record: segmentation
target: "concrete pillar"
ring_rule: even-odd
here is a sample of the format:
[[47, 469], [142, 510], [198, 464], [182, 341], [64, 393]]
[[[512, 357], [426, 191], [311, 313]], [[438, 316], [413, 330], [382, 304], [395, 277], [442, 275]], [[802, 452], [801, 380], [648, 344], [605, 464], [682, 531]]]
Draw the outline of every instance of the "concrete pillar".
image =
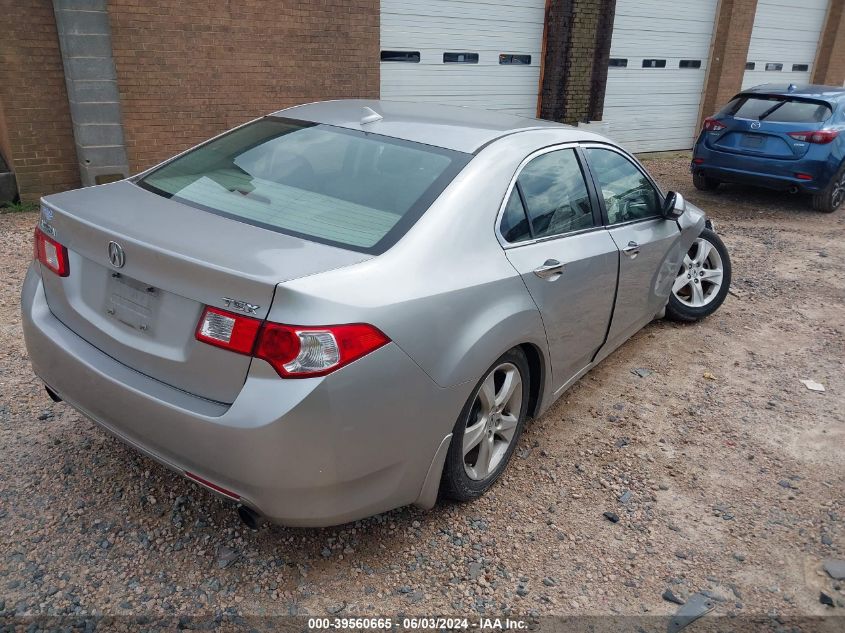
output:
[[813, 70], [813, 83], [837, 86], [845, 86], [845, 0], [831, 0], [821, 38]]
[[112, 53], [111, 35], [106, 0], [52, 0], [65, 73], [66, 84], [82, 186], [98, 184], [126, 177], [129, 173], [115, 69]]
[[758, 0], [721, 0], [717, 13], [707, 77], [703, 94], [700, 115], [700, 119], [710, 116], [716, 112], [736, 94], [741, 90]]

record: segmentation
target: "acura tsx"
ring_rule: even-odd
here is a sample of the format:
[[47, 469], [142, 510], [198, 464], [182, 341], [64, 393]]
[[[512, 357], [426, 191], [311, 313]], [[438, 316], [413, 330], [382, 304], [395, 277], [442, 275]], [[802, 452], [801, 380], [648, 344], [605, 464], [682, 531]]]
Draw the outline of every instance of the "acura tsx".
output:
[[601, 136], [564, 125], [485, 111], [427, 104], [342, 100], [293, 107], [247, 123], [127, 180], [43, 197], [31, 264], [22, 291], [24, 334], [33, 369], [54, 399], [65, 401], [118, 438], [206, 488], [238, 502], [240, 515], [251, 526], [261, 517], [288, 525], [321, 526], [346, 522], [411, 503], [430, 509], [440, 496], [466, 501], [485, 493], [506, 468], [527, 418], [539, 416], [574, 382], [650, 321], [664, 316], [695, 322], [717, 310], [729, 289], [731, 270], [728, 252], [703, 213], [676, 193], [664, 193], [634, 157]]

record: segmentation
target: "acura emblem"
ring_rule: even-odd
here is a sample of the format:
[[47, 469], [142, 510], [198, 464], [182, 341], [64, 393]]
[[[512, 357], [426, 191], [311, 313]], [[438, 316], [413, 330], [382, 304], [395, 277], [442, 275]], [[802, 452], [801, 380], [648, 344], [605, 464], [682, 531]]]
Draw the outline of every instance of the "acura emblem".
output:
[[125, 262], [125, 253], [123, 248], [115, 241], [110, 241], [108, 245], [108, 255], [110, 263], [116, 268], [120, 268], [124, 266]]
[[759, 121], [755, 121], [750, 124], [751, 129], [758, 129], [761, 127], [761, 123]]

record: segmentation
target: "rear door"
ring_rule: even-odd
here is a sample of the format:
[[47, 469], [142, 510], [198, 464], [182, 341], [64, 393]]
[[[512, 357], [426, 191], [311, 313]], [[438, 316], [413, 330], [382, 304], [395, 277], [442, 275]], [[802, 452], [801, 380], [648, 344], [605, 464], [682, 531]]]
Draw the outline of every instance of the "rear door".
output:
[[548, 341], [555, 388], [559, 388], [588, 364], [604, 341], [612, 310], [618, 263], [618, 251], [607, 230], [602, 227], [596, 199], [587, 184], [580, 151], [574, 146], [544, 149], [526, 159], [510, 189], [499, 227], [499, 235], [510, 261], [520, 274], [541, 313]]
[[680, 230], [676, 222], [664, 220], [661, 216], [662, 196], [645, 172], [629, 157], [614, 147], [596, 145], [584, 147], [590, 169], [601, 198], [603, 215], [610, 235], [620, 253], [618, 286], [614, 311], [607, 339], [608, 344], [615, 347], [650, 321], [665, 305], [683, 256]]

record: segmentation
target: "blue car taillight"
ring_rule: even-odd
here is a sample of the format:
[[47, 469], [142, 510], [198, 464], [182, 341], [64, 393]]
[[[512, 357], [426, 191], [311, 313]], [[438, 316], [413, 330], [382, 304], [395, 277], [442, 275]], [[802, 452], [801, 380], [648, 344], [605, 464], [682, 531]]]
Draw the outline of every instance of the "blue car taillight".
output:
[[788, 135], [792, 138], [799, 141], [815, 144], [826, 144], [830, 143], [837, 138], [839, 134], [838, 130], [823, 129], [821, 130], [809, 131], [789, 132]]

